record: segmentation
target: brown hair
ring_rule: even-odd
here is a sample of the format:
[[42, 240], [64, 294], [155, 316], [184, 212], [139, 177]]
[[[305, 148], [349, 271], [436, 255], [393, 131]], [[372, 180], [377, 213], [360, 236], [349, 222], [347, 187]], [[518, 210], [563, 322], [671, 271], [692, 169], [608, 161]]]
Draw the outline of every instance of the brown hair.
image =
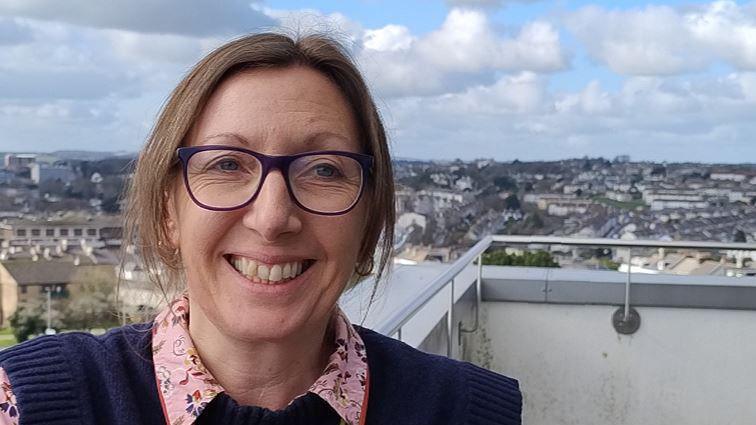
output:
[[[363, 151], [374, 156], [374, 165], [364, 197], [371, 204], [367, 211], [366, 224], [355, 270], [355, 277], [364, 277], [374, 271], [377, 283], [385, 272], [392, 253], [395, 214], [393, 177], [386, 135], [381, 119], [363, 78], [346, 51], [339, 43], [324, 35], [310, 35], [295, 39], [285, 35], [270, 33], [263, 33], [246, 36], [232, 41], [216, 49], [200, 61], [176, 87], [166, 102], [146, 143], [138, 158], [134, 174], [127, 193], [128, 202], [125, 225], [124, 244], [137, 244], [148, 277], [166, 294], [179, 289], [182, 268], [180, 257], [170, 242], [167, 224], [166, 194], [180, 171], [175, 156], [175, 149], [180, 147], [211, 95], [221, 82], [232, 75], [245, 70], [307, 66], [327, 76], [340, 90], [353, 110], [359, 131]], [[380, 258], [376, 266], [373, 255], [380, 242]]]

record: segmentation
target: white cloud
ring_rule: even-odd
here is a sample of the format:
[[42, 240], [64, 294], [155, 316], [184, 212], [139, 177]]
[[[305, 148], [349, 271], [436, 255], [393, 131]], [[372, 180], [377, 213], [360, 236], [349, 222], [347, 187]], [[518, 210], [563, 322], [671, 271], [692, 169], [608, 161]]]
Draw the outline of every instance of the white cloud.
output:
[[453, 7], [472, 8], [485, 8], [492, 9], [502, 7], [507, 4], [514, 3], [530, 3], [540, 1], [538, 0], [446, 0], [447, 4]]
[[591, 56], [605, 63], [615, 72], [634, 75], [660, 75], [673, 74], [703, 66], [703, 58], [700, 53], [690, 47], [690, 37], [681, 15], [672, 8], [665, 6], [649, 6], [641, 10], [616, 10], [608, 11], [598, 7], [592, 6], [582, 9], [566, 18], [566, 25], [583, 43]]
[[0, 18], [0, 45], [12, 45], [27, 42], [32, 40], [32, 32], [27, 26], [20, 23], [15, 19]]
[[392, 51], [405, 50], [409, 49], [416, 38], [412, 35], [407, 27], [399, 25], [390, 24], [381, 28], [373, 30], [366, 30], [363, 37], [363, 43], [366, 49], [377, 51]]
[[[210, 20], [180, 28], [180, 23], [157, 23], [146, 12], [124, 17], [105, 16], [101, 7], [74, 17], [72, 11], [56, 15], [58, 3], [0, 1], [0, 16], [15, 8], [21, 11], [0, 21], [0, 126], [16, 146], [41, 151], [72, 145], [84, 149], [136, 149], [142, 142], [162, 101], [191, 64], [226, 39], [226, 29], [241, 28], [261, 15], [282, 24], [287, 33], [326, 32], [345, 42], [362, 67], [376, 93], [398, 155], [425, 158], [492, 156], [501, 159], [554, 159], [587, 155], [611, 157], [621, 152], [648, 159], [736, 159], [756, 157], [756, 145], [750, 142], [756, 131], [756, 73], [754, 49], [756, 7], [722, 1], [681, 9], [659, 6], [620, 11], [584, 7], [563, 20], [592, 58], [629, 77], [610, 83], [595, 74], [577, 89], [553, 90], [552, 74], [562, 70], [571, 84], [583, 77], [580, 69], [571, 71], [557, 24], [540, 19], [504, 29], [493, 15], [471, 5], [477, 1], [457, 1], [438, 28], [423, 34], [393, 23], [370, 29], [340, 13], [324, 14], [315, 10], [280, 10], [234, 2]], [[678, 76], [674, 74], [704, 69], [719, 60], [736, 67], [736, 72], [717, 76], [715, 72]], [[203, 12], [205, 0], [184, 9]], [[244, 22], [222, 16], [234, 9]], [[68, 3], [74, 12], [83, 5], [80, 0]], [[148, 7], [161, 7], [179, 0], [170, 0]]]
[[180, 64], [189, 64], [196, 61], [213, 48], [219, 46], [225, 40], [210, 37], [200, 38], [171, 34], [149, 34], [119, 30], [104, 30], [100, 32], [110, 44], [113, 50], [114, 55], [125, 61], [135, 64], [142, 64], [146, 61], [153, 62], [174, 62]]
[[548, 72], [562, 69], [565, 65], [565, 59], [559, 43], [559, 37], [556, 31], [550, 24], [543, 22], [535, 22], [525, 25], [514, 38], [504, 38], [495, 33], [486, 15], [479, 11], [455, 9], [450, 12], [441, 28], [418, 41], [417, 53], [432, 64], [450, 71], [475, 72], [484, 69], [527, 70]]
[[749, 7], [741, 6], [731, 1], [717, 1], [699, 11], [687, 14], [685, 18], [686, 24], [692, 36], [700, 45], [720, 58], [729, 62], [737, 68], [742, 69], [756, 70], [756, 12], [756, 6]]
[[530, 73], [502, 77], [492, 84], [475, 87], [456, 94], [398, 99], [388, 102], [392, 112], [389, 126], [393, 131], [397, 154], [404, 157], [471, 158], [483, 156], [492, 156], [501, 159], [556, 159], [586, 155], [611, 157], [624, 152], [638, 159], [711, 161], [715, 160], [738, 161], [756, 155], [756, 146], [748, 142], [756, 128], [752, 111], [756, 109], [756, 73], [745, 72], [719, 77], [698, 77], [694, 79], [647, 77], [632, 77], [615, 90], [607, 90], [597, 81], [591, 81], [580, 90], [568, 92], [549, 92], [547, 78]]
[[648, 6], [642, 9], [626, 10], [609, 10], [591, 5], [566, 16], [565, 23], [568, 29], [577, 36], [593, 59], [605, 64], [615, 72], [626, 75], [671, 75], [704, 69], [717, 61], [723, 61], [741, 70], [756, 70], [756, 16], [753, 12], [753, 7], [739, 5], [733, 1], [725, 0], [701, 6], [677, 9], [667, 6]]
[[613, 106], [613, 101], [609, 93], [602, 90], [599, 82], [593, 79], [581, 92], [566, 94], [560, 99], [555, 100], [554, 105], [555, 109], [558, 113], [597, 114], [602, 114], [610, 111]]
[[440, 28], [424, 36], [414, 36], [402, 27], [388, 27], [366, 32], [363, 37], [363, 49], [359, 57], [373, 86], [384, 96], [432, 95], [447, 92], [455, 92], [482, 82], [491, 82], [496, 72], [516, 72], [520, 71], [551, 72], [566, 68], [566, 56], [561, 47], [557, 31], [549, 23], [537, 21], [524, 25], [514, 37], [506, 37], [497, 33], [483, 12], [475, 10], [452, 9]]
[[0, 4], [0, 16], [12, 16], [67, 23], [87, 27], [122, 29], [140, 32], [159, 33], [190, 34], [203, 36], [236, 34], [250, 31], [260, 27], [275, 25], [274, 21], [251, 6], [250, 1], [240, 0], [231, 0], [220, 2], [209, 0], [193, 0], [190, 4], [183, 0], [111, 0], [105, 1], [71, 0], [62, 1], [52, 0], [3, 0]]
[[516, 75], [502, 77], [493, 84], [473, 87], [461, 93], [445, 96], [444, 101], [454, 107], [461, 115], [482, 113], [486, 115], [493, 116], [504, 114], [528, 114], [538, 112], [542, 109], [545, 93], [543, 80], [531, 72], [523, 72]]

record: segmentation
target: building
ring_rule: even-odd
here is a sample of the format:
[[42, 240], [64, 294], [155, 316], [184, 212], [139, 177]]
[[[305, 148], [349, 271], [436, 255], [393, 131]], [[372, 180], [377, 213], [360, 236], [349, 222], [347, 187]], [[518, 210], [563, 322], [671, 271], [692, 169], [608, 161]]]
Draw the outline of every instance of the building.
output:
[[397, 228], [406, 229], [412, 226], [418, 226], [425, 229], [427, 223], [427, 219], [424, 215], [416, 213], [403, 213], [397, 217], [396, 224]]
[[547, 210], [550, 203], [560, 203], [573, 201], [578, 199], [575, 194], [542, 194], [528, 193], [523, 197], [523, 201], [527, 203], [533, 203], [537, 204], [538, 209], [543, 210]]
[[4, 165], [5, 169], [12, 171], [20, 171], [24, 168], [28, 168], [32, 164], [36, 162], [37, 156], [36, 154], [14, 154], [10, 153], [5, 155], [4, 160]]
[[0, 184], [11, 184], [15, 178], [15, 174], [8, 170], [3, 170], [0, 170]]
[[52, 297], [69, 297], [69, 283], [75, 267], [72, 261], [34, 261], [25, 259], [0, 262], [0, 284], [2, 288], [0, 292], [0, 326], [7, 326], [7, 319], [22, 305], [32, 300], [38, 300], [46, 296], [46, 291], [51, 291]]
[[53, 181], [58, 181], [64, 183], [69, 183], [75, 180], [76, 176], [74, 172], [69, 166], [61, 164], [55, 165], [51, 165], [40, 163], [34, 163], [30, 165], [31, 175], [31, 180], [36, 184]]
[[0, 222], [0, 238], [8, 242], [9, 246], [33, 245], [54, 246], [64, 240], [69, 244], [79, 244], [83, 240], [88, 244], [97, 246], [102, 244], [113, 245], [120, 245], [120, 239], [122, 231], [122, 219], [117, 216], [100, 216], [66, 215], [61, 217], [39, 218], [7, 219]]
[[575, 200], [573, 200], [562, 202], [557, 202], [549, 203], [547, 209], [547, 214], [554, 216], [567, 216], [575, 214], [585, 214], [593, 203], [591, 200]]
[[657, 211], [667, 209], [682, 209], [705, 208], [709, 206], [709, 203], [702, 192], [691, 190], [648, 189], [643, 192], [643, 201], [650, 206], [651, 210]]
[[713, 172], [709, 175], [711, 180], [728, 181], [742, 182], [746, 180], [754, 177], [755, 176], [744, 173], [738, 173], [723, 171], [719, 171], [717, 172]]

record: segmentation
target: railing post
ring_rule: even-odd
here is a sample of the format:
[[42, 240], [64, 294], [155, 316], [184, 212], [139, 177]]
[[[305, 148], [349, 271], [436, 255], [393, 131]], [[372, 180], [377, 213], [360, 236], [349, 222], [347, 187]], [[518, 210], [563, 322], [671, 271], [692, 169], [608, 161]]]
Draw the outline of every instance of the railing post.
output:
[[[474, 321], [474, 325], [471, 329], [467, 329], [460, 325], [459, 329], [460, 333], [472, 333], [477, 331], [479, 326], [480, 314], [480, 308], [482, 301], [482, 253], [477, 258], [477, 267], [476, 290], [475, 312]], [[461, 337], [460, 339], [460, 345], [461, 343]]]
[[450, 280], [450, 290], [449, 307], [447, 315], [447, 329], [448, 335], [447, 357], [452, 357], [453, 339], [454, 308], [454, 292], [455, 288], [454, 279]]
[[627, 276], [625, 288], [625, 296], [624, 311], [623, 320], [627, 320], [629, 315], [629, 303], [630, 291], [631, 279], [632, 257], [632, 248], [628, 248], [628, 263]]
[[617, 332], [623, 334], [633, 334], [640, 328], [640, 315], [635, 309], [630, 307], [630, 296], [632, 257], [632, 248], [628, 247], [627, 272], [627, 276], [625, 288], [624, 308], [620, 308], [615, 311], [612, 317], [612, 324]]

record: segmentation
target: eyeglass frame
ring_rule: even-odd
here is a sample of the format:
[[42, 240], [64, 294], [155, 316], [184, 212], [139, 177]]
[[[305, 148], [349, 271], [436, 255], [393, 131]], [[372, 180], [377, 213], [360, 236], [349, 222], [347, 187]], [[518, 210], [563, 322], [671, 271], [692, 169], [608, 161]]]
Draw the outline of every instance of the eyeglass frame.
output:
[[[358, 204], [364, 192], [365, 187], [371, 175], [374, 158], [372, 155], [335, 150], [313, 151], [305, 152], [292, 155], [269, 155], [236, 146], [216, 145], [204, 145], [191, 147], [180, 147], [176, 149], [176, 154], [182, 166], [183, 179], [187, 192], [194, 203], [200, 207], [212, 211], [231, 211], [246, 207], [257, 198], [270, 171], [277, 169], [283, 176], [290, 198], [298, 207], [307, 212], [318, 215], [333, 216], [346, 214]], [[260, 180], [255, 191], [249, 199], [238, 206], [230, 207], [214, 207], [200, 202], [195, 196], [191, 189], [188, 176], [188, 165], [191, 157], [197, 153], [212, 150], [227, 150], [241, 152], [255, 157], [260, 163], [262, 168]], [[289, 177], [289, 167], [292, 162], [302, 157], [316, 155], [337, 155], [351, 158], [359, 162], [362, 172], [362, 179], [359, 191], [355, 200], [347, 209], [335, 212], [322, 212], [305, 207], [294, 194]]]

